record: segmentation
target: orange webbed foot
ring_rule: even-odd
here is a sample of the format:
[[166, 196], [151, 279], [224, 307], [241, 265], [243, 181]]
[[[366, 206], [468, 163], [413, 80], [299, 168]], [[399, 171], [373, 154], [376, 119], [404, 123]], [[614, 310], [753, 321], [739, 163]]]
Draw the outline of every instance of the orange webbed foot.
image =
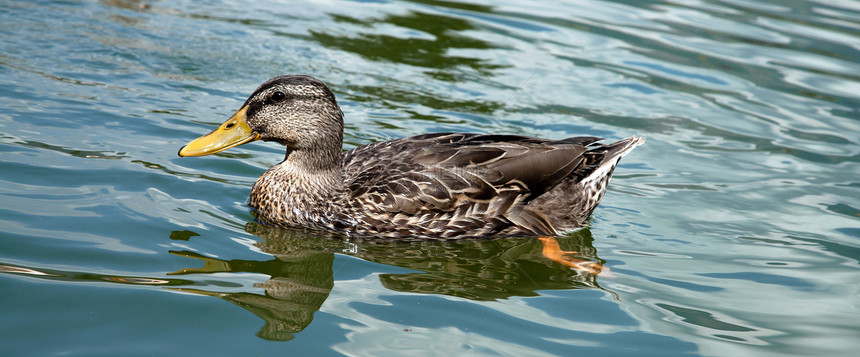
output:
[[608, 272], [608, 268], [598, 263], [569, 256], [570, 255], [578, 253], [575, 251], [565, 251], [561, 249], [559, 244], [555, 238], [550, 236], [537, 237], [542, 242], [543, 246], [542, 254], [547, 258], [554, 261], [569, 267], [592, 274], [597, 275], [603, 272]]

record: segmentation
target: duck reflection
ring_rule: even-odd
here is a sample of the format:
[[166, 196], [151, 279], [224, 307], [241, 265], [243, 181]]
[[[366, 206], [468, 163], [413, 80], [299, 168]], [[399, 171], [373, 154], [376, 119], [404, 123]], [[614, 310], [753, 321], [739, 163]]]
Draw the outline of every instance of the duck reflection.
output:
[[565, 264], [546, 258], [547, 243], [532, 237], [438, 241], [378, 241], [323, 237], [306, 231], [283, 229], [248, 223], [246, 231], [262, 239], [255, 245], [262, 251], [275, 256], [271, 261], [222, 260], [187, 251], [174, 251], [170, 253], [203, 261], [204, 267], [182, 269], [170, 275], [248, 272], [270, 275], [271, 279], [253, 285], [265, 290], [265, 295], [247, 292], [216, 292], [183, 288], [183, 291], [218, 297], [242, 307], [263, 319], [266, 323], [257, 335], [264, 339], [286, 341], [308, 326], [334, 287], [333, 263], [336, 253], [353, 256], [364, 260], [408, 269], [416, 272], [401, 274], [380, 274], [381, 285], [391, 290], [414, 293], [447, 295], [476, 300], [504, 299], [514, 296], [536, 296], [540, 290], [598, 288], [597, 275], [601, 263], [593, 246], [590, 231], [586, 228], [565, 237], [556, 237], [558, 245], [568, 250]]

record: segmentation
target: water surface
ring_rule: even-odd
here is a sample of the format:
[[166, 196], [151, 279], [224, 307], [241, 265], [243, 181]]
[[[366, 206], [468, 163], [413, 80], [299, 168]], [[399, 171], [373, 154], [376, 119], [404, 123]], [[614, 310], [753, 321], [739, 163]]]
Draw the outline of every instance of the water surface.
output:
[[[860, 348], [860, 10], [856, 1], [717, 1], [712, 0], [543, 2], [344, 1], [255, 3], [170, 1], [3, 2], [0, 12], [0, 189], [1, 355], [284, 355], [575, 355], [847, 355]], [[345, 147], [429, 132], [457, 131], [516, 134], [552, 138], [587, 135], [616, 139], [641, 134], [649, 140], [623, 160], [588, 227], [558, 240], [579, 259], [604, 264], [610, 272], [596, 276], [542, 258], [540, 241], [527, 238], [438, 242], [381, 242], [328, 239], [307, 233], [256, 225], [245, 204], [252, 183], [263, 171], [283, 158], [283, 148], [273, 143], [252, 143], [209, 158], [178, 158], [177, 148], [224, 121], [262, 81], [280, 74], [310, 74], [328, 83], [346, 114]]]

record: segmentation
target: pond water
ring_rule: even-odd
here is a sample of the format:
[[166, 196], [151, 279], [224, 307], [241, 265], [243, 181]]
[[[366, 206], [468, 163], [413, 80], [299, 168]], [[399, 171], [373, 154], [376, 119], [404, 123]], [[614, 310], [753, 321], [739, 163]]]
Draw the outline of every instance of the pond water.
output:
[[[6, 1], [0, 4], [0, 243], [0, 355], [485, 355], [530, 356], [596, 353], [602, 355], [848, 355], [860, 349], [860, 1], [752, 1], [718, 0], [530, 2], [524, 1], [361, 1], [277, 2], [104, 0], [100, 1]], [[261, 82], [280, 74], [310, 74], [329, 84], [346, 114], [345, 147], [424, 133], [453, 131], [516, 134], [558, 139], [581, 134], [615, 139], [642, 134], [648, 141], [623, 159], [588, 227], [557, 240], [577, 258], [604, 264], [609, 270], [597, 276], [544, 259], [539, 240], [528, 238], [430, 242], [355, 241], [331, 239], [255, 224], [246, 204], [251, 184], [265, 169], [283, 159], [283, 146], [258, 142], [205, 158], [177, 158], [178, 147], [223, 123]]]

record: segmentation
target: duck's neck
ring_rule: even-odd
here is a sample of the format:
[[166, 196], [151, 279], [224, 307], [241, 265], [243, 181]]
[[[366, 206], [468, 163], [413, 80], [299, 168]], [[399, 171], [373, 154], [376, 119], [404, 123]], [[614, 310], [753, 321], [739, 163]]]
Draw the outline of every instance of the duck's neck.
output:
[[340, 162], [341, 154], [339, 149], [331, 149], [323, 151], [311, 150], [288, 150], [285, 160], [266, 171], [256, 182], [252, 189], [248, 205], [256, 211], [257, 219], [265, 223], [276, 224], [287, 222], [300, 226], [312, 226], [327, 225], [327, 221], [337, 216], [337, 210], [343, 198], [343, 175]]

